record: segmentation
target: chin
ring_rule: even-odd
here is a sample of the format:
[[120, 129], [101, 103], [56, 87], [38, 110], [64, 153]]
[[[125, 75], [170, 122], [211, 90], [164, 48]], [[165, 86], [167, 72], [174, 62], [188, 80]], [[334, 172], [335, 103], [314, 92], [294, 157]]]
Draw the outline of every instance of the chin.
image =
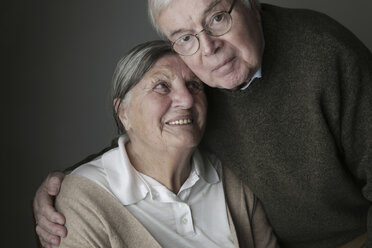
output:
[[220, 78], [219, 81], [216, 85], [218, 88], [230, 89], [234, 89], [238, 87], [247, 81], [246, 78], [247, 78], [246, 74], [248, 73], [232, 73], [228, 75], [227, 75], [224, 77], [222, 82]]
[[181, 143], [183, 144], [177, 143], [179, 144], [174, 144], [172, 147], [178, 150], [182, 150], [184, 152], [189, 151], [193, 151], [197, 148], [198, 144], [194, 143], [187, 143], [189, 144]]
[[236, 82], [238, 83], [233, 83], [228, 85], [224, 85], [222, 88], [226, 89], [231, 90], [238, 88], [243, 82]]
[[238, 87], [243, 83], [245, 82], [241, 80], [239, 80], [225, 79], [227, 80], [222, 82], [216, 83], [214, 87], [225, 89], [234, 89]]
[[180, 137], [175, 144], [178, 147], [188, 149], [192, 148], [196, 148], [199, 144], [200, 142], [200, 138], [192, 137]]
[[200, 139], [198, 138], [190, 138], [192, 139], [188, 139], [183, 141], [183, 145], [186, 147], [192, 148], [193, 147], [197, 147], [199, 145], [200, 141]]

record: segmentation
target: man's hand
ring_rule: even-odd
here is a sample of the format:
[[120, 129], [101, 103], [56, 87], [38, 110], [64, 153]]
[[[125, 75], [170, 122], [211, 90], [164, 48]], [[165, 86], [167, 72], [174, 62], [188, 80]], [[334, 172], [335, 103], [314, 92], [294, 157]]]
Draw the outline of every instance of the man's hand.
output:
[[54, 245], [59, 245], [61, 237], [65, 237], [67, 233], [67, 229], [64, 227], [65, 221], [64, 216], [56, 211], [54, 207], [54, 197], [57, 196], [60, 190], [61, 184], [65, 175], [61, 172], [51, 172], [48, 176], [44, 181], [37, 191], [33, 203], [33, 207], [34, 215], [36, 223], [36, 233], [38, 234], [42, 247], [50, 248]]

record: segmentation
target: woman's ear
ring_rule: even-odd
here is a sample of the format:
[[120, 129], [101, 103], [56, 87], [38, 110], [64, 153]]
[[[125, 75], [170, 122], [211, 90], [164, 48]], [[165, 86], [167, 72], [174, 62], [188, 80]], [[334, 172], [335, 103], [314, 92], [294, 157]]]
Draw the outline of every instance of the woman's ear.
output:
[[127, 132], [130, 128], [130, 124], [129, 120], [127, 116], [127, 107], [123, 100], [119, 98], [115, 98], [113, 102], [114, 108], [116, 113], [124, 127]]

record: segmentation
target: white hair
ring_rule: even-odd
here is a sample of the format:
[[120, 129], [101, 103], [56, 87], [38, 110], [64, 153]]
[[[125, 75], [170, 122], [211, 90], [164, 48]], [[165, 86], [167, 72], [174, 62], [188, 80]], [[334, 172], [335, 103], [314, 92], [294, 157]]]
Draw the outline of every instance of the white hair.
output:
[[[156, 18], [159, 16], [160, 12], [168, 6], [173, 0], [148, 0], [148, 4], [147, 9], [148, 13], [148, 17], [152, 26], [157, 33], [161, 38], [166, 39], [166, 35], [162, 32], [156, 22]], [[251, 8], [251, 1], [249, 0], [237, 0], [242, 2], [247, 8]], [[258, 9], [259, 7], [260, 9], [260, 4], [259, 0], [252, 0]]]

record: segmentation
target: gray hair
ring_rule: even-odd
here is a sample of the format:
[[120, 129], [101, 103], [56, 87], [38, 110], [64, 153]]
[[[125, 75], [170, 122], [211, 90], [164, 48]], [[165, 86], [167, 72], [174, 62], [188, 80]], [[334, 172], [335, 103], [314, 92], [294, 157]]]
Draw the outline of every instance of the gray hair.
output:
[[[159, 16], [160, 12], [168, 6], [172, 1], [173, 0], [148, 0], [147, 13], [148, 11], [148, 17], [152, 26], [158, 35], [163, 39], [167, 39], [166, 35], [162, 32], [156, 22], [156, 18]], [[247, 8], [251, 8], [251, 1], [249, 0], [240, 0]], [[259, 0], [252, 0], [255, 4], [257, 8], [260, 8], [260, 4]]]
[[113, 104], [113, 113], [119, 134], [125, 134], [125, 129], [119, 117], [118, 113], [121, 103], [126, 104], [130, 96], [130, 91], [152, 67], [159, 59], [169, 54], [176, 54], [172, 50], [169, 42], [162, 40], [154, 40], [156, 41], [151, 41], [140, 44], [130, 50], [125, 57], [122, 58], [118, 63], [115, 70], [112, 81], [112, 98], [113, 102], [118, 99], [121, 101], [117, 104]]

